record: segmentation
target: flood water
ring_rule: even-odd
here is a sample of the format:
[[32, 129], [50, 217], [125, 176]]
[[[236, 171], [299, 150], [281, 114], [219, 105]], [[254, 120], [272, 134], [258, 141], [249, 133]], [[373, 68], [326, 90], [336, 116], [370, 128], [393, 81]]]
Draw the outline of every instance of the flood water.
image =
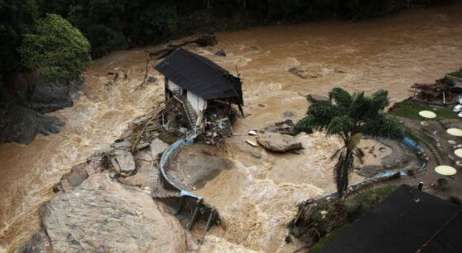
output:
[[[407, 11], [398, 15], [361, 22], [325, 22], [296, 25], [287, 25], [253, 28], [243, 31], [218, 33], [218, 46], [197, 50], [202, 54], [213, 59], [234, 73], [238, 72], [244, 81], [244, 92], [246, 119], [239, 121], [235, 131], [235, 135], [245, 135], [248, 129], [262, 127], [284, 118], [284, 113], [290, 112], [295, 119], [306, 113], [307, 103], [304, 96], [310, 93], [324, 95], [333, 87], [340, 86], [353, 91], [364, 90], [370, 93], [380, 88], [389, 90], [392, 100], [397, 101], [409, 95], [409, 87], [416, 82], [432, 82], [446, 73], [462, 67], [462, 4], [453, 6]], [[159, 81], [136, 91], [143, 78], [145, 67], [145, 52], [141, 49], [115, 53], [91, 64], [86, 74], [86, 86], [80, 99], [75, 106], [53, 113], [67, 122], [64, 130], [58, 135], [37, 138], [31, 145], [0, 144], [0, 239], [5, 248], [29, 236], [39, 226], [38, 207], [53, 196], [51, 188], [74, 165], [82, 162], [93, 153], [105, 149], [116, 139], [131, 120], [149, 111], [162, 100], [163, 88]], [[248, 243], [249, 250], [261, 251], [268, 250], [260, 246], [266, 241], [276, 240], [269, 237], [243, 238], [242, 240], [257, 240], [257, 244]], [[120, 80], [109, 86], [109, 71], [125, 71], [128, 75], [128, 80]], [[311, 194], [318, 194], [324, 190], [322, 185], [314, 185]], [[228, 56], [219, 57], [212, 54], [219, 49], [224, 49]], [[219, 233], [209, 239], [215, 240], [217, 249], [222, 240]], [[301, 71], [303, 78], [288, 72], [292, 68]], [[230, 139], [231, 146], [242, 141], [237, 137]], [[227, 244], [239, 242], [224, 235]], [[288, 182], [277, 182], [278, 187], [284, 187]], [[273, 193], [274, 198], [285, 198], [281, 194]], [[244, 160], [240, 166], [249, 170]], [[271, 166], [284, 166], [280, 161]], [[269, 182], [262, 179], [262, 187]], [[238, 154], [233, 157], [239, 161]]]

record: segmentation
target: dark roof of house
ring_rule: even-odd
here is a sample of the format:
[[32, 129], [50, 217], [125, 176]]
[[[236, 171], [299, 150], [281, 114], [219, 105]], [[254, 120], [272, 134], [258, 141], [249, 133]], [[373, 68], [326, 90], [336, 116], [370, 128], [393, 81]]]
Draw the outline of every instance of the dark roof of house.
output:
[[179, 48], [166, 57], [162, 62], [158, 64], [155, 68], [157, 70], [177, 85], [207, 100], [212, 99], [218, 99], [229, 98], [234, 99], [236, 103], [243, 104], [242, 91], [241, 82], [239, 78], [232, 75], [226, 70], [215, 63], [204, 57], [181, 48]]
[[462, 219], [461, 208], [449, 202], [419, 191], [408, 186], [401, 186], [376, 208], [354, 222], [346, 229], [340, 232], [338, 236], [324, 247], [321, 253], [413, 253], [417, 252], [424, 253], [451, 253], [462, 252]]

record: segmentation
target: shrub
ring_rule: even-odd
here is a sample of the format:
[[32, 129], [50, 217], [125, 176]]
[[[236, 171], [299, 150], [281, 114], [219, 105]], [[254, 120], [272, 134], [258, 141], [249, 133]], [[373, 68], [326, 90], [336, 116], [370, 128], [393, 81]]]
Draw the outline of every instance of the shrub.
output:
[[128, 44], [124, 35], [119, 31], [114, 30], [104, 25], [94, 25], [89, 27], [86, 34], [92, 45], [92, 55], [96, 57], [100, 57], [114, 50], [120, 49], [124, 49], [128, 47]]
[[49, 14], [44, 18], [39, 20], [34, 33], [25, 34], [22, 44], [19, 49], [24, 66], [31, 70], [36, 70], [45, 81], [67, 81], [79, 77], [89, 61], [89, 55], [90, 45], [88, 41], [77, 28], [74, 27], [66, 20], [59, 15]]

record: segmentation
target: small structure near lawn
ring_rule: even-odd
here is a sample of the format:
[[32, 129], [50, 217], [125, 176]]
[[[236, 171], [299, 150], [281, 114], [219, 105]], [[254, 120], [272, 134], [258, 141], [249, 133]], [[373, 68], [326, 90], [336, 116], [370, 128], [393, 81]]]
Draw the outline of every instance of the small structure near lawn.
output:
[[231, 74], [226, 70], [215, 63], [204, 57], [181, 48], [179, 48], [169, 55], [166, 59], [154, 67], [165, 76], [165, 92], [166, 108], [162, 115], [162, 123], [165, 128], [186, 129], [200, 135], [205, 133], [205, 137], [211, 142], [218, 136], [226, 136], [231, 134], [231, 127], [235, 114], [232, 105], [237, 105], [242, 115], [243, 114], [242, 105], [243, 107], [242, 83], [240, 78]]
[[447, 74], [445, 78], [438, 80], [433, 84], [422, 84], [418, 83], [414, 84], [411, 88], [411, 92], [413, 93], [413, 98], [419, 101], [428, 103], [442, 105], [451, 104], [455, 104], [460, 101], [460, 96], [462, 93], [462, 69], [453, 73]]

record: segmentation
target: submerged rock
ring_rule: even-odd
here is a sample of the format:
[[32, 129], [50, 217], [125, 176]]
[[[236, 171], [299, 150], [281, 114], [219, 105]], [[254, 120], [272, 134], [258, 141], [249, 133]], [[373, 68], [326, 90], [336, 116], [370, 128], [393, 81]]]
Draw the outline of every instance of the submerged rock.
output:
[[28, 245], [29, 249], [39, 248], [43, 242], [48, 240], [53, 252], [64, 252], [68, 253], [79, 252], [152, 252], [180, 253], [186, 251], [185, 234], [182, 227], [176, 219], [163, 211], [148, 195], [140, 191], [129, 189], [110, 179], [107, 173], [94, 174], [73, 191], [59, 195], [48, 203], [41, 211], [43, 229], [48, 238], [32, 241]]
[[280, 153], [298, 150], [303, 149], [303, 147], [302, 143], [292, 136], [275, 133], [274, 133], [267, 132], [257, 137], [257, 142], [267, 150], [269, 151], [276, 152], [280, 152]]
[[227, 55], [225, 51], [223, 50], [225, 49], [222, 49], [218, 51], [214, 54], [217, 56], [226, 57]]

